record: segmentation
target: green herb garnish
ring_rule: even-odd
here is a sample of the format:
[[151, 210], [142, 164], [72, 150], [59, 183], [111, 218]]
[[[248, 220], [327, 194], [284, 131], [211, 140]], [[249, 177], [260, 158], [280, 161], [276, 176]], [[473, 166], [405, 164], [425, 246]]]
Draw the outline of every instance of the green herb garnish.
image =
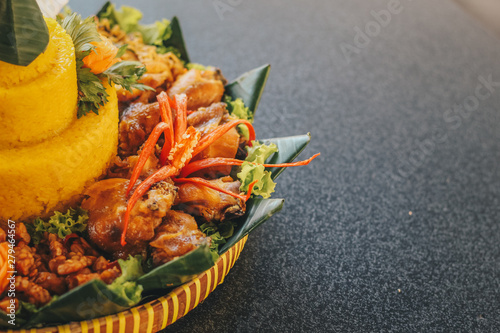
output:
[[[135, 61], [122, 61], [115, 64], [102, 73], [98, 74], [92, 73], [90, 69], [83, 67], [84, 64], [83, 59], [92, 52], [96, 47], [90, 43], [102, 41], [99, 34], [93, 17], [89, 17], [83, 20], [80, 15], [73, 13], [64, 18], [60, 23], [61, 25], [72, 38], [75, 48], [76, 63], [79, 95], [77, 116], [79, 118], [91, 112], [99, 115], [99, 108], [107, 103], [108, 99], [108, 95], [103, 84], [104, 79], [119, 85], [130, 92], [134, 88], [141, 90], [155, 90], [137, 82], [147, 69], [139, 62]], [[118, 58], [126, 51], [126, 46], [122, 46], [117, 53]]]
[[60, 212], [56, 211], [47, 222], [46, 222], [40, 218], [34, 220], [33, 224], [26, 224], [26, 226], [34, 244], [38, 244], [43, 237], [44, 232], [47, 232], [57, 234], [59, 238], [63, 239], [67, 236], [73, 233], [81, 233], [85, 231], [87, 226], [87, 222], [89, 218], [87, 211], [79, 207], [75, 209], [71, 208], [64, 214]]

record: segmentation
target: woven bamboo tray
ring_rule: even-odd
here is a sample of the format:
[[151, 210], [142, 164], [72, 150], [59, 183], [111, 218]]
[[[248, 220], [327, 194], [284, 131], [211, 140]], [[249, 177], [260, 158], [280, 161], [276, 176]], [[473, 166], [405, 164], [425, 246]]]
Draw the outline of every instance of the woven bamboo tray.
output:
[[113, 315], [80, 322], [73, 322], [68, 324], [37, 329], [7, 330], [8, 333], [46, 333], [50, 332], [71, 333], [75, 332], [90, 333], [131, 333], [156, 332], [173, 323], [193, 309], [209, 295], [219, 284], [223, 283], [224, 279], [238, 258], [246, 242], [248, 236], [246, 236], [237, 243], [219, 258], [213, 267], [199, 275], [193, 280], [178, 287], [166, 295], [150, 302]]

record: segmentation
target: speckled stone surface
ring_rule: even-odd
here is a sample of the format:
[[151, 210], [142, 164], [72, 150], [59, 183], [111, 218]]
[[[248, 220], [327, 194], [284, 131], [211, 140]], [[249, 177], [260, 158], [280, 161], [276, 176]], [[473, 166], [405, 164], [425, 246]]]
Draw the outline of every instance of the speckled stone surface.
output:
[[[313, 140], [301, 157], [307, 157], [319, 151], [323, 156], [307, 167], [291, 169], [280, 176], [275, 197], [286, 197], [285, 209], [252, 234], [241, 256], [227, 278], [204, 303], [165, 331], [173, 332], [500, 332], [500, 121], [500, 41], [485, 31], [452, 2], [428, 0], [396, 0], [348, 1], [245, 0], [157, 1], [134, 3], [143, 10], [146, 21], [177, 15], [180, 19], [192, 61], [219, 66], [229, 79], [267, 62], [272, 65], [269, 81], [259, 108], [255, 125], [260, 138], [312, 133]], [[73, 2], [69, 5], [85, 15], [98, 10], [104, 1]], [[363, 37], [357, 28], [368, 33]], [[349, 50], [348, 58], [341, 49]], [[134, 1], [116, 1], [120, 4]]]

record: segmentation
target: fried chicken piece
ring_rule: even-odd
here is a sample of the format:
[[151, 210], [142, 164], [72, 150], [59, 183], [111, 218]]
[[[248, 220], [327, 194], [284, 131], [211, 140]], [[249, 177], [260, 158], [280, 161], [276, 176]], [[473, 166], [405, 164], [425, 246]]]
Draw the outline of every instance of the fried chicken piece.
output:
[[5, 231], [1, 228], [0, 229], [0, 243], [5, 241], [6, 239], [6, 235]]
[[193, 250], [203, 242], [211, 240], [199, 230], [195, 220], [191, 215], [176, 211], [171, 210], [165, 215], [163, 222], [158, 228], [155, 238], [150, 243], [153, 261], [154, 265], [160, 265], [185, 254]]
[[[188, 116], [188, 125], [195, 127], [203, 136], [209, 134], [219, 126], [231, 120], [232, 120], [227, 111], [225, 103], [214, 103], [206, 108], [200, 108]], [[240, 144], [240, 136], [236, 128], [232, 128], [194, 158], [193, 161], [200, 159], [220, 157], [231, 158], [235, 158]], [[196, 176], [202, 176], [210, 178], [215, 178], [227, 175], [231, 172], [231, 166], [215, 167], [207, 168], [193, 175]]]
[[[202, 185], [191, 183], [184, 183], [179, 186], [177, 199], [175, 201], [174, 209], [181, 210], [204, 221], [211, 222], [217, 222], [241, 216], [245, 213], [246, 206], [242, 200], [215, 190]], [[229, 176], [209, 181], [215, 184], [215, 185], [237, 194], [240, 193], [239, 188], [242, 184], [238, 181], [234, 181]]]
[[106, 179], [91, 186], [85, 193], [88, 198], [83, 201], [82, 208], [89, 210], [88, 232], [91, 242], [101, 249], [111, 254], [115, 259], [129, 257], [127, 255], [144, 254], [148, 243], [155, 235], [154, 230], [161, 224], [162, 219], [173, 204], [176, 194], [176, 187], [171, 183], [164, 181], [154, 184], [146, 194], [138, 200], [131, 212], [126, 235], [127, 246], [122, 246], [120, 242], [123, 229], [124, 217], [127, 207], [126, 189], [129, 183], [128, 179]]
[[219, 70], [207, 70], [201, 71], [197, 69], [191, 69], [177, 78], [170, 88], [167, 92], [172, 99], [174, 95], [183, 93], [187, 95], [188, 98], [187, 105], [188, 110], [196, 110], [201, 107], [206, 107], [216, 102], [220, 102], [224, 93], [224, 87], [225, 81]]
[[[107, 174], [108, 178], [130, 178], [133, 170], [139, 158], [140, 152], [139, 150], [136, 155], [129, 156], [123, 159], [118, 156], [116, 156], [111, 165], [109, 169]], [[159, 159], [155, 156], [160, 154], [161, 150], [157, 144], [156, 146], [156, 152], [152, 153], [148, 158], [141, 171], [140, 178], [138, 179], [144, 179], [148, 177], [157, 171], [160, 167]]]
[[154, 128], [160, 121], [160, 111], [158, 102], [146, 104], [142, 103], [134, 103], [124, 110], [119, 123], [119, 154], [124, 157], [136, 154], [139, 148], [145, 141]]
[[220, 102], [218, 103], [214, 103], [207, 107], [202, 107], [190, 114], [187, 118], [188, 125], [196, 128], [200, 133], [203, 136], [211, 132], [217, 128], [221, 122], [225, 114], [227, 114], [226, 105], [225, 103]]

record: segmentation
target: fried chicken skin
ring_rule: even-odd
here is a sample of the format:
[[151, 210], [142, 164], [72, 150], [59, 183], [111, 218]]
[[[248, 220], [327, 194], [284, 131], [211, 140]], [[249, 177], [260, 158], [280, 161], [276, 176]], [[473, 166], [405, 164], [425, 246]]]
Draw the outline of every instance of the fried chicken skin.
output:
[[203, 242], [208, 242], [211, 240], [197, 228], [198, 226], [195, 220], [191, 215], [178, 211], [171, 210], [165, 216], [161, 225], [157, 228], [155, 237], [150, 243], [152, 256], [154, 265], [160, 265], [185, 254], [193, 250]]
[[158, 102], [153, 103], [134, 103], [125, 109], [120, 118], [119, 129], [119, 155], [124, 157], [136, 154], [140, 146], [143, 144], [154, 128], [160, 121], [160, 111]]
[[[245, 211], [245, 204], [242, 200], [212, 189], [205, 186], [192, 183], [185, 183], [179, 185], [177, 197], [174, 208], [185, 212], [198, 218], [199, 220], [209, 222], [218, 222], [243, 215]], [[219, 187], [238, 194], [240, 193], [239, 188], [241, 184], [239, 181], [233, 181], [232, 177], [228, 176], [210, 181]]]
[[81, 207], [89, 211], [88, 232], [91, 242], [104, 251], [111, 254], [115, 259], [125, 258], [129, 255], [141, 254], [145, 255], [148, 243], [155, 235], [155, 230], [162, 222], [162, 218], [166, 215], [173, 203], [176, 195], [176, 188], [172, 183], [165, 181], [158, 182], [141, 198], [137, 202], [130, 214], [130, 219], [126, 234], [126, 245], [122, 246], [120, 242], [123, 229], [124, 217], [127, 207], [126, 189], [129, 183], [127, 179], [116, 178], [103, 180], [90, 187], [85, 193], [87, 197]]
[[201, 71], [197, 69], [192, 69], [181, 75], [173, 82], [171, 87], [167, 91], [169, 97], [173, 98], [174, 95], [183, 93], [187, 95], [188, 98], [187, 105], [188, 110], [196, 110], [201, 107], [206, 107], [216, 102], [220, 102], [224, 93], [224, 88], [225, 80], [218, 70], [207, 70]]

